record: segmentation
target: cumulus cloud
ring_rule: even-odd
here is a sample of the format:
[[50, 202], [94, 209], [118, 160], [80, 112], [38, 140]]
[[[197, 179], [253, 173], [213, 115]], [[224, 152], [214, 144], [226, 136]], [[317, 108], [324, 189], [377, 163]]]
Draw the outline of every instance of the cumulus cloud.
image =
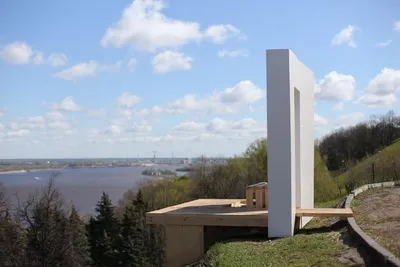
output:
[[118, 106], [124, 108], [131, 108], [141, 102], [142, 100], [141, 98], [129, 92], [124, 92], [123, 94], [118, 97], [116, 101]]
[[355, 103], [371, 107], [386, 106], [390, 106], [397, 101], [396, 94], [398, 92], [400, 92], [400, 70], [397, 70], [389, 68], [384, 68], [381, 72], [370, 81], [367, 87], [364, 91], [364, 95], [355, 101]]
[[89, 77], [93, 77], [102, 72], [114, 72], [120, 69], [121, 62], [119, 61], [114, 64], [109, 65], [101, 64], [94, 60], [88, 61], [90, 62], [80, 63], [69, 68], [53, 74], [53, 77], [66, 80], [72, 81], [76, 81], [83, 78]]
[[54, 103], [50, 105], [50, 107], [52, 110], [59, 111], [78, 111], [82, 110], [83, 107], [79, 105], [76, 103], [75, 102], [72, 96], [67, 96], [59, 103]]
[[122, 131], [121, 127], [120, 127], [116, 125], [110, 125], [105, 131], [105, 133], [112, 134], [120, 134]]
[[71, 128], [71, 126], [68, 122], [64, 121], [53, 121], [49, 123], [48, 122], [48, 127], [52, 129], [59, 129], [66, 130]]
[[101, 40], [101, 44], [106, 47], [110, 46], [119, 47], [127, 45], [131, 45], [138, 50], [153, 51], [163, 49], [179, 48], [191, 42], [198, 42], [202, 40], [209, 40], [215, 43], [224, 43], [227, 39], [240, 35], [240, 30], [230, 24], [218, 25], [210, 25], [205, 31], [201, 31], [199, 23], [174, 19], [167, 16], [161, 12], [166, 6], [164, 1], [150, 0], [135, 0], [123, 11], [122, 16], [119, 20], [107, 29], [105, 34]]
[[315, 113], [314, 114], [314, 125], [317, 126], [327, 125], [328, 123], [328, 119], [325, 118]]
[[125, 131], [129, 133], [137, 133], [135, 134], [146, 133], [151, 132], [152, 128], [152, 127], [149, 123], [144, 121], [145, 122], [136, 123], [138, 122], [133, 123], [133, 125], [128, 125], [128, 126]]
[[60, 66], [64, 66], [67, 63], [68, 59], [66, 55], [62, 53], [53, 53], [49, 55], [48, 60], [48, 64], [54, 67]]
[[63, 115], [61, 112], [57, 111], [49, 111], [51, 112], [47, 112], [45, 116], [46, 116], [46, 118], [52, 121], [63, 120], [65, 119], [64, 113]]
[[44, 62], [44, 53], [42, 52], [38, 52], [33, 58], [32, 60], [33, 64], [40, 65], [38, 64], [43, 64]]
[[335, 122], [335, 126], [336, 125], [340, 127], [346, 127], [354, 125], [360, 122], [364, 119], [364, 114], [360, 112], [354, 112], [352, 113], [340, 116]]
[[360, 30], [357, 26], [353, 25], [348, 25], [348, 26], [344, 28], [337, 34], [336, 34], [332, 40], [332, 44], [335, 45], [339, 45], [346, 44], [350, 47], [355, 48], [357, 45], [354, 40], [353, 37], [355, 31]]
[[315, 96], [320, 99], [324, 100], [333, 101], [347, 101], [352, 99], [355, 93], [356, 87], [356, 83], [355, 78], [351, 75], [347, 75], [339, 73], [335, 71], [332, 71], [319, 80], [315, 87]]
[[[45, 56], [44, 52], [39, 51], [35, 51], [27, 42], [21, 41], [17, 41], [6, 45], [0, 50], [0, 58], [9, 63], [18, 65], [27, 64], [31, 63], [36, 65], [45, 64]], [[52, 66], [60, 66], [64, 65], [67, 61], [66, 55], [62, 53], [53, 53], [49, 55], [46, 63]]]
[[265, 96], [264, 90], [257, 87], [253, 82], [247, 80], [240, 82], [233, 87], [224, 89], [223, 91], [217, 92], [207, 96], [199, 96], [195, 94], [187, 94], [182, 98], [174, 101], [168, 105], [168, 109], [170, 112], [181, 113], [185, 113], [193, 111], [200, 111], [205, 110], [211, 113], [233, 113], [237, 112], [239, 108], [253, 104], [264, 98]]
[[20, 130], [12, 131], [8, 131], [6, 136], [12, 138], [19, 137], [23, 137], [28, 135], [32, 132], [30, 130], [26, 129], [18, 129]]
[[173, 127], [173, 131], [176, 132], [186, 132], [184, 133], [191, 132], [193, 133], [202, 132], [206, 130], [205, 124], [199, 123], [197, 123], [193, 121], [184, 121]]
[[171, 72], [182, 71], [191, 69], [191, 64], [192, 58], [188, 56], [186, 56], [182, 53], [169, 50], [158, 54], [154, 57], [152, 61], [153, 71], [155, 73], [166, 73]]
[[246, 50], [219, 50], [217, 54], [219, 58], [226, 57], [247, 57], [248, 55], [248, 51]]
[[0, 52], [0, 57], [5, 61], [11, 64], [27, 64], [31, 61], [30, 60], [34, 53], [30, 45], [25, 42], [16, 42], [5, 45]]

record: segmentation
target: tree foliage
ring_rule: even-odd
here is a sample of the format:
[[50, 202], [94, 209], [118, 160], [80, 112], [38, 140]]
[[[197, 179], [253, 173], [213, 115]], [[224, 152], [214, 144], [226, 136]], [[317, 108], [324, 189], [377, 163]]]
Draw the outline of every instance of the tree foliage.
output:
[[393, 142], [400, 137], [400, 116], [395, 115], [395, 114], [392, 110], [383, 116], [372, 116], [368, 121], [360, 123], [354, 126], [339, 129], [327, 135], [320, 140], [318, 142], [322, 156], [325, 158], [327, 166], [330, 171], [335, 171], [341, 173], [353, 167], [356, 163], [365, 158], [376, 153]]

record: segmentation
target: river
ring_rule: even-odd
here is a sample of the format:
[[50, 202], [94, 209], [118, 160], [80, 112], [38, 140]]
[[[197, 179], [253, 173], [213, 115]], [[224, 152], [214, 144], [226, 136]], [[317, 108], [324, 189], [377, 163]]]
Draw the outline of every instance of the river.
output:
[[[141, 175], [142, 171], [149, 168], [144, 166], [134, 166], [130, 167], [98, 168], [64, 169], [56, 171], [61, 174], [56, 178], [55, 185], [62, 194], [67, 205], [73, 203], [81, 215], [94, 214], [94, 207], [100, 198], [103, 191], [107, 192], [115, 205], [117, 204], [127, 190], [136, 187], [138, 182], [144, 179], [150, 179], [153, 177]], [[30, 193], [34, 193], [47, 183], [50, 176], [54, 171], [50, 170], [44, 170], [42, 171], [36, 171], [20, 173], [10, 173], [0, 174], [0, 181], [6, 188], [6, 193], [14, 206], [17, 202], [16, 193], [18, 193], [18, 198], [23, 201], [27, 199]], [[165, 169], [174, 170], [183, 166], [175, 166], [167, 165], [165, 166], [152, 166], [153, 169]]]

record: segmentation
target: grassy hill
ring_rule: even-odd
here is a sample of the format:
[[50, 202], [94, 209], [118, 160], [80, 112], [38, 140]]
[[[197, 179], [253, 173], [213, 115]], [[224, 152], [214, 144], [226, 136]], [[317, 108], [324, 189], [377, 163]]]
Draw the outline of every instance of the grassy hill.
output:
[[372, 156], [367, 158], [360, 162], [356, 165], [346, 172], [337, 177], [339, 187], [345, 188], [349, 191], [361, 185], [369, 183], [396, 180], [400, 179], [400, 138], [388, 146]]

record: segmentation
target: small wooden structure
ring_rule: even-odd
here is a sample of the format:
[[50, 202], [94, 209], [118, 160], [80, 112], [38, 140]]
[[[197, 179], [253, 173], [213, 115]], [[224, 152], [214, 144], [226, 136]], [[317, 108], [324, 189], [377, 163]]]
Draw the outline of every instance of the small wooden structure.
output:
[[223, 226], [228, 227], [232, 226], [239, 227], [267, 227], [268, 221], [268, 210], [264, 209], [242, 207], [234, 207], [233, 203], [244, 203], [244, 200], [236, 199], [200, 199], [193, 201], [147, 213], [147, 223], [164, 225], [166, 232], [166, 266], [171, 267], [184, 266], [200, 259], [204, 254], [205, 249], [204, 238], [204, 231], [206, 226]]
[[[266, 182], [251, 185], [246, 187], [246, 200], [240, 199], [200, 199], [154, 211], [147, 213], [147, 224], [153, 224], [164, 225], [166, 232], [166, 266], [171, 267], [184, 266], [198, 260], [203, 256], [206, 249], [205, 241], [205, 230], [211, 227], [239, 227], [259, 227], [267, 229], [268, 225], [268, 187]], [[304, 216], [309, 217], [352, 217], [353, 213], [351, 209], [344, 209], [322, 208], [320, 209], [296, 209], [296, 221], [299, 221], [300, 217]]]
[[[268, 187], [266, 182], [262, 182], [255, 184], [247, 186], [246, 187], [246, 206], [249, 208], [255, 208], [253, 207], [260, 208], [264, 208], [268, 209]], [[254, 198], [255, 200], [255, 206], [254, 203]]]

